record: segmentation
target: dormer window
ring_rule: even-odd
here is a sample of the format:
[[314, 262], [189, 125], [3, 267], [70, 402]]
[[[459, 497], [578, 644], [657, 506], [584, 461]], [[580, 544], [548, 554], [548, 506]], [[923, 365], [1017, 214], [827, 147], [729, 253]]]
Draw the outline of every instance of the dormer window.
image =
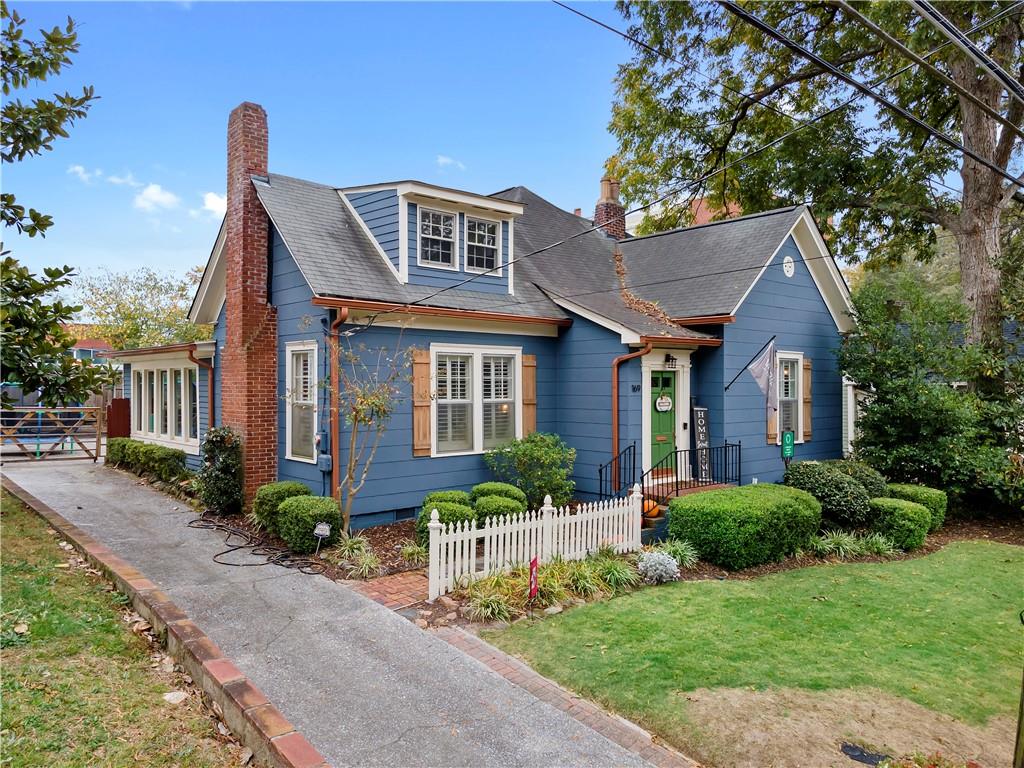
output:
[[455, 214], [420, 207], [419, 214], [420, 235], [419, 242], [419, 261], [423, 264], [454, 269], [458, 267], [455, 261], [455, 246], [456, 218]]
[[474, 272], [488, 272], [500, 267], [498, 253], [499, 222], [467, 217], [466, 222], [466, 270]]

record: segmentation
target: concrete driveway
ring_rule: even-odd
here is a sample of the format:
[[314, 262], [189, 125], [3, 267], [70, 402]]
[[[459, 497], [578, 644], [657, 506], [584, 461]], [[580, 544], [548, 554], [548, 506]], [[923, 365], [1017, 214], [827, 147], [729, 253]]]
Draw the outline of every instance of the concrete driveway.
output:
[[[212, 556], [224, 548], [220, 534], [186, 527], [193, 515], [186, 506], [140, 484], [129, 475], [84, 462], [55, 462], [3, 466], [10, 478], [139, 569], [171, 596], [334, 766], [647, 766], [646, 761], [499, 676], [482, 664], [378, 604], [328, 579], [274, 566], [230, 567], [213, 563]], [[237, 554], [238, 563], [259, 563], [263, 560]]]

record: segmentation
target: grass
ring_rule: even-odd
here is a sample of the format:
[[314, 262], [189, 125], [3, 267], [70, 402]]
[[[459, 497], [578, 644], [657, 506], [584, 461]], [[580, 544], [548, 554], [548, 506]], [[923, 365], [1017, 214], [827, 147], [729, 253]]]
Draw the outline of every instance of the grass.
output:
[[[191, 767], [235, 765], [238, 759], [233, 748], [216, 740], [213, 724], [193, 697], [176, 707], [165, 702], [161, 696], [172, 689], [166, 676], [151, 670], [150, 646], [127, 628], [119, 608], [125, 601], [123, 596], [107, 591], [103, 581], [81, 570], [57, 568], [68, 561], [43, 521], [6, 492], [0, 499], [2, 530], [0, 645], [2, 649], [2, 723], [0, 727], [0, 764], [7, 768], [35, 766], [174, 766]], [[27, 624], [27, 633], [17, 634], [15, 626]]]
[[699, 725], [689, 721], [684, 693], [701, 688], [788, 688], [830, 690], [874, 687], [971, 724], [982, 724], [995, 715], [1016, 715], [1021, 659], [1019, 612], [1024, 568], [1024, 548], [988, 542], [958, 542], [926, 557], [896, 562], [841, 564], [800, 569], [753, 580], [676, 582], [578, 608], [553, 618], [513, 624], [509, 629], [484, 633], [490, 642], [527, 660], [539, 672], [637, 722], [681, 747]]

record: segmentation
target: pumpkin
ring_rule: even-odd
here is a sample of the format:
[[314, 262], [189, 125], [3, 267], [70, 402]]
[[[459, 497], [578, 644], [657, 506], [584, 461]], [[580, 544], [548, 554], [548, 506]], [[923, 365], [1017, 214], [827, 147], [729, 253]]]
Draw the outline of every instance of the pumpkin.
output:
[[657, 501], [653, 499], [646, 499], [643, 503], [643, 514], [647, 517], [657, 517], [659, 514], [659, 505]]

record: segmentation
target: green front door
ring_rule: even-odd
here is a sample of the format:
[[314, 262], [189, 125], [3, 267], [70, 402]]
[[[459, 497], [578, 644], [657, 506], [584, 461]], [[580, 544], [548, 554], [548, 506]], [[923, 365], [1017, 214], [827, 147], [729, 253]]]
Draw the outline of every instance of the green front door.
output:
[[676, 422], [676, 375], [674, 371], [652, 371], [651, 376], [651, 466], [657, 475], [673, 474], [675, 469], [674, 460], [669, 458], [676, 450], [675, 426]]

